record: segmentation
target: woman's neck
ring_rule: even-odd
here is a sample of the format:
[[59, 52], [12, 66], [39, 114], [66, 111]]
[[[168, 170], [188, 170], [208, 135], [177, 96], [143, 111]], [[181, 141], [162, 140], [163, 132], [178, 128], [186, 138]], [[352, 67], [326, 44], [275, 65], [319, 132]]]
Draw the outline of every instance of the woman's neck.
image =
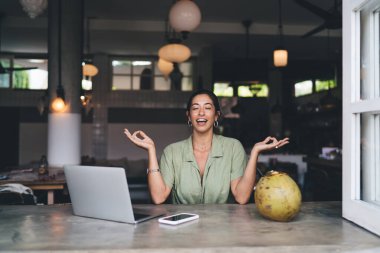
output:
[[200, 151], [202, 152], [209, 151], [211, 148], [213, 136], [213, 132], [212, 131], [205, 133], [201, 133], [193, 132], [192, 139], [193, 150], [196, 151]]

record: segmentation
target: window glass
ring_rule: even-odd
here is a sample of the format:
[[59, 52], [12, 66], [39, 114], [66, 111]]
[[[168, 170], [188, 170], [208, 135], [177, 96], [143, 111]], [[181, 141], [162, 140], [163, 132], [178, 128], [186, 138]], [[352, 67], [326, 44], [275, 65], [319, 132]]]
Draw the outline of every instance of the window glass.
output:
[[372, 29], [371, 20], [372, 15], [370, 15], [372, 10], [364, 8], [360, 13], [360, 92], [360, 99], [364, 100], [369, 99], [373, 96], [373, 91], [371, 85], [371, 77], [370, 73], [371, 71], [370, 67], [371, 63], [370, 58], [371, 60], [371, 53], [372, 49], [371, 45], [372, 41], [368, 38], [371, 38], [371, 34], [373, 33]]
[[[119, 59], [117, 60], [112, 60], [113, 74], [112, 90], [149, 90], [153, 89], [162, 91], [167, 90], [171, 90], [172, 86], [171, 83], [170, 74], [166, 79], [157, 67], [157, 61], [153, 61], [148, 59], [131, 60], [125, 59]], [[182, 78], [180, 88], [183, 91], [189, 91], [193, 89], [193, 79], [192, 74], [193, 62], [186, 62], [179, 64], [179, 70], [182, 74]]]
[[185, 62], [180, 64], [179, 63], [179, 68], [183, 75], [186, 76], [191, 76], [192, 74], [192, 64], [189, 62]]
[[317, 80], [319, 79], [315, 80], [315, 87], [317, 92], [321, 91], [326, 90], [332, 89], [337, 87], [336, 81], [331, 79], [329, 80]]
[[312, 94], [313, 90], [313, 84], [312, 80], [307, 80], [305, 81], [299, 82], [295, 84], [294, 85], [295, 97], [303, 96], [305, 95]]
[[162, 76], [156, 76], [154, 79], [154, 85], [155, 83], [154, 89], [157, 90], [163, 91], [168, 90], [170, 90], [170, 80], [169, 78], [165, 78]]
[[266, 84], [251, 84], [250, 86], [244, 85], [240, 85], [238, 88], [238, 96], [241, 97], [268, 97], [269, 93], [268, 85]]
[[213, 90], [213, 91], [216, 96], [223, 97], [232, 97], [233, 95], [233, 89], [230, 85], [230, 83], [226, 82], [216, 82], [218, 83], [214, 83]]
[[[13, 68], [17, 69], [12, 72], [12, 84], [13, 88], [20, 89], [24, 89], [43, 90], [48, 88], [48, 73], [47, 69], [48, 67], [47, 60], [41, 59], [13, 59]], [[37, 69], [23, 70], [17, 70], [19, 68], [30, 68], [35, 68]]]
[[8, 74], [4, 68], [6, 68], [10, 67], [10, 59], [8, 59], [0, 58], [0, 63], [2, 67], [1, 71], [5, 73], [0, 73], [0, 88], [9, 88], [10, 86], [9, 74]]
[[141, 77], [139, 76], [133, 76], [132, 79], [132, 89], [134, 90], [138, 90], [140, 89], [140, 85]]
[[376, 97], [380, 97], [380, 8], [374, 12], [374, 21], [375, 25], [373, 26], [377, 27], [374, 34], [375, 41], [374, 46], [374, 52], [378, 52], [374, 54], [374, 60], [375, 64], [374, 69], [375, 67], [375, 81], [374, 79], [375, 85], [375, 92], [374, 96]]
[[378, 205], [380, 205], [380, 114], [368, 113], [363, 113], [361, 116], [361, 136], [360, 140], [361, 162], [361, 193], [360, 195], [362, 200]]
[[191, 91], [193, 87], [192, 78], [190, 77], [183, 77], [182, 80], [182, 91]]
[[144, 70], [149, 69], [151, 73], [151, 66], [150, 64], [148, 65], [133, 65], [133, 74], [136, 75], [140, 75], [142, 74]]
[[113, 69], [113, 73], [116, 74], [131, 74], [131, 70], [132, 62], [130, 61], [122, 60], [124, 61], [118, 60], [113, 60], [112, 63]]
[[112, 90], [128, 90], [132, 89], [131, 80], [131, 76], [115, 76], [114, 74], [113, 79], [113, 83]]

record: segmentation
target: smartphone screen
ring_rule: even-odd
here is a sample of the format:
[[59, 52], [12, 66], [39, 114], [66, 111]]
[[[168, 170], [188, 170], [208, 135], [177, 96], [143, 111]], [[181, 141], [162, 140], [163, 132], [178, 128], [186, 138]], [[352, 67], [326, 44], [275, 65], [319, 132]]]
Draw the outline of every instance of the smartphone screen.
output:
[[187, 214], [178, 214], [180, 215], [175, 215], [171, 217], [164, 218], [163, 220], [176, 221], [181, 220], [192, 217], [195, 215]]

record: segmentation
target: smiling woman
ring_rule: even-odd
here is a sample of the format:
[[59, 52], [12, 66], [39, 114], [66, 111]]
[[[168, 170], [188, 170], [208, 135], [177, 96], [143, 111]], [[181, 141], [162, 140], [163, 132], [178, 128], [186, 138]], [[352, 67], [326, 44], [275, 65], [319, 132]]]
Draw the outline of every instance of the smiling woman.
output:
[[244, 148], [238, 140], [214, 134], [213, 128], [218, 126], [218, 120], [221, 115], [220, 105], [215, 94], [208, 90], [201, 89], [194, 92], [190, 97], [187, 104], [186, 114], [188, 118], [188, 124], [192, 129], [192, 134], [188, 139], [174, 143], [166, 147], [160, 161], [160, 167], [158, 164], [154, 142], [150, 137], [140, 130], [136, 131], [132, 134], [127, 128], [125, 132], [128, 139], [138, 146], [148, 151], [149, 162], [147, 171], [149, 188], [153, 202], [157, 204], [165, 202], [171, 192], [173, 203], [183, 204], [226, 203], [233, 197], [237, 203], [243, 204], [247, 203], [253, 190], [256, 176], [256, 166], [258, 157], [261, 152], [281, 147], [289, 142], [288, 138], [281, 140], [272, 137], [268, 137], [261, 142], [254, 144], [248, 162]]

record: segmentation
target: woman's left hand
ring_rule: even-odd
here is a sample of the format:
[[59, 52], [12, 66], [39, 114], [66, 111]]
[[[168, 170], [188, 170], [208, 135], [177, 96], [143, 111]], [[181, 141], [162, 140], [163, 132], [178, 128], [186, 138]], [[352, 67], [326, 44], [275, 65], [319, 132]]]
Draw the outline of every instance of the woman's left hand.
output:
[[255, 144], [252, 150], [252, 152], [257, 152], [257, 154], [261, 153], [263, 151], [267, 151], [280, 148], [281, 147], [289, 143], [289, 138], [285, 138], [281, 140], [277, 140], [276, 138], [268, 136], [265, 140], [264, 140]]

